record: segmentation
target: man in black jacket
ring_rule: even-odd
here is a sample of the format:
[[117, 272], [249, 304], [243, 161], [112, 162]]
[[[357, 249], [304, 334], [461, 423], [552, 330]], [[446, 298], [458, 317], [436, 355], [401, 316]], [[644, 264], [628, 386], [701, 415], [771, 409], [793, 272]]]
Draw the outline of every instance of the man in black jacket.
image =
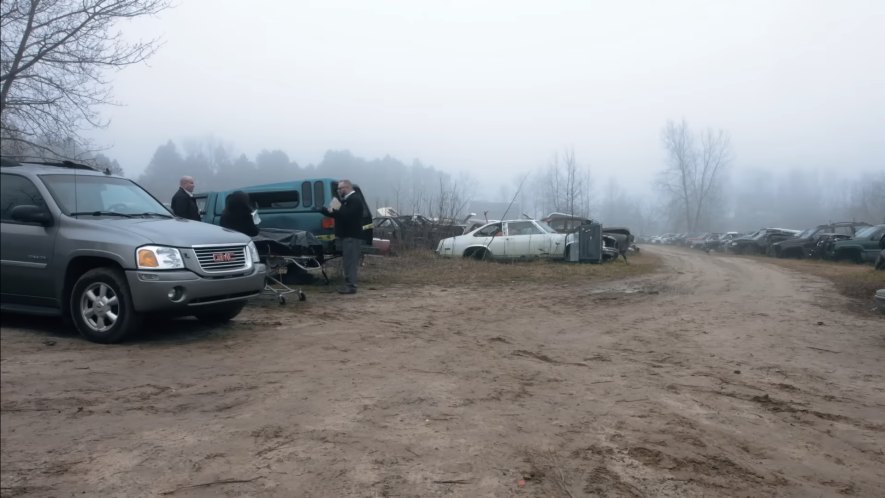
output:
[[345, 285], [337, 291], [342, 294], [355, 294], [357, 290], [358, 271], [361, 252], [361, 245], [364, 237], [363, 230], [364, 212], [368, 209], [360, 193], [354, 191], [353, 185], [350, 180], [343, 179], [338, 182], [338, 198], [333, 199], [330, 208], [322, 207], [322, 213], [335, 219], [335, 237], [340, 240], [341, 244]]
[[201, 221], [199, 210], [192, 193], [195, 185], [193, 177], [185, 176], [180, 179], [180, 186], [178, 190], [174, 195], [171, 202], [172, 211], [176, 216], [197, 221]]

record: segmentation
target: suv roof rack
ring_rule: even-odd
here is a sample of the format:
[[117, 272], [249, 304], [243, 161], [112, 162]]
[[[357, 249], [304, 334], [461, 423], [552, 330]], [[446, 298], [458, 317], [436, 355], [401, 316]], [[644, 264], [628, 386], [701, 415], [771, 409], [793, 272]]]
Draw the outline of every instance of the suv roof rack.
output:
[[28, 164], [33, 164], [74, 169], [94, 171], [110, 175], [110, 169], [102, 169], [88, 165], [74, 162], [69, 160], [50, 160], [43, 158], [35, 158], [13, 157], [0, 156], [0, 166], [4, 167], [21, 166]]

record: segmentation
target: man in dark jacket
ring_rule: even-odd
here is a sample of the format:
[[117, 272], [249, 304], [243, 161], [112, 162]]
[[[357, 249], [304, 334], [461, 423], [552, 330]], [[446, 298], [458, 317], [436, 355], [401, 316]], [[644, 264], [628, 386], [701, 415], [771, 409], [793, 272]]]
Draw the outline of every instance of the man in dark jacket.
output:
[[178, 190], [174, 195], [171, 202], [172, 211], [176, 216], [197, 221], [201, 221], [199, 210], [192, 193], [195, 185], [193, 177], [185, 176], [180, 179], [180, 186]]
[[333, 199], [330, 208], [322, 207], [322, 213], [335, 219], [335, 235], [341, 244], [345, 285], [337, 291], [342, 294], [355, 294], [357, 290], [358, 273], [361, 248], [364, 239], [363, 226], [364, 213], [367, 208], [364, 200], [360, 193], [356, 192], [351, 181], [345, 179], [338, 181], [338, 198]]

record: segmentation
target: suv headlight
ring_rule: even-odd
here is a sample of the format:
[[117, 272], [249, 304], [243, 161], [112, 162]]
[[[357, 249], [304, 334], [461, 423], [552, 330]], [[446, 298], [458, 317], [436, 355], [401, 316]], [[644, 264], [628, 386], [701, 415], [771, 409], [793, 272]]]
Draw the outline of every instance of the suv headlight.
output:
[[259, 254], [256, 245], [251, 240], [248, 244], [248, 251], [252, 261], [252, 264], [256, 264], [260, 262]]
[[170, 269], [183, 269], [184, 265], [180, 251], [176, 248], [161, 246], [142, 246], [136, 250], [136, 260], [138, 269], [159, 269], [163, 270]]

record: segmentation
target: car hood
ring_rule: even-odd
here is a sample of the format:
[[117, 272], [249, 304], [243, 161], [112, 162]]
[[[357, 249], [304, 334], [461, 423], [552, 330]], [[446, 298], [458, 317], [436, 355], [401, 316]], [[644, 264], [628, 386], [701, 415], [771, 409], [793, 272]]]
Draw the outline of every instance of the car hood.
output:
[[794, 237], [780, 241], [773, 244], [774, 246], [785, 247], [804, 244], [813, 240], [812, 238], [798, 238]]
[[73, 228], [88, 229], [94, 231], [98, 227], [102, 235], [112, 240], [119, 240], [123, 237], [136, 244], [153, 244], [180, 247], [190, 247], [196, 245], [227, 244], [246, 244], [252, 239], [241, 233], [210, 224], [179, 218], [110, 218], [106, 217], [94, 218], [81, 216], [73, 219]]

